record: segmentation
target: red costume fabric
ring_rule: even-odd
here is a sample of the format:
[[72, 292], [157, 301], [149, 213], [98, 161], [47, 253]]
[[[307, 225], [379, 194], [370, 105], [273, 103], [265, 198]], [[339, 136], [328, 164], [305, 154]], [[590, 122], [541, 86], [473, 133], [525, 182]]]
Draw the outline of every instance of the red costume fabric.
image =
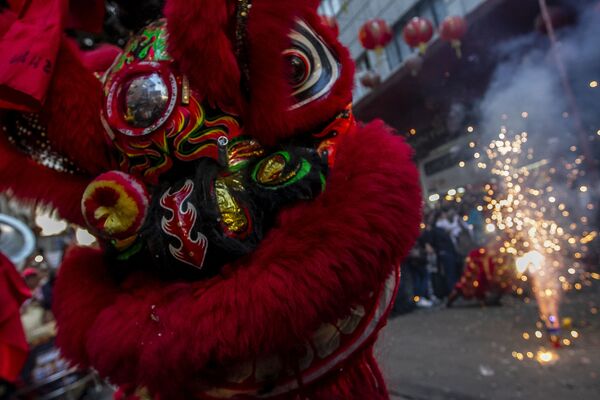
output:
[[465, 269], [461, 278], [456, 285], [456, 289], [464, 298], [475, 298], [481, 300], [485, 300], [489, 294], [500, 294], [505, 293], [511, 289], [511, 279], [510, 268], [503, 266], [508, 263], [498, 263], [498, 254], [490, 252], [484, 248], [472, 250], [466, 260]]
[[63, 27], [63, 16], [66, 11], [66, 0], [36, 0], [27, 3], [21, 8], [19, 17], [5, 34], [0, 42], [0, 51], [3, 55], [0, 65], [0, 107], [34, 112], [39, 109], [44, 101], [55, 63], [60, 44]]
[[[93, 367], [120, 387], [124, 397], [146, 392], [150, 397], [169, 399], [388, 399], [387, 389], [371, 350], [386, 321], [399, 280], [399, 265], [418, 237], [422, 203], [417, 170], [412, 162], [412, 149], [383, 122], [355, 123], [351, 110], [354, 67], [349, 53], [317, 15], [318, 0], [201, 0], [168, 0], [162, 18], [134, 37], [100, 82], [94, 75], [100, 62], [87, 69], [76, 47], [62, 38], [56, 64], [39, 117], [7, 114], [5, 120], [38, 133], [58, 160], [51, 166], [41, 164], [35, 147], [11, 130], [9, 122], [0, 138], [0, 187], [26, 199], [40, 200], [55, 207], [63, 217], [80, 224], [93, 220], [102, 248], [73, 248], [66, 254], [55, 288], [54, 310], [58, 324], [57, 342], [66, 358], [83, 367]], [[219, 247], [244, 252], [219, 264], [195, 250]], [[101, 182], [97, 176], [115, 169], [136, 179]], [[236, 238], [236, 222], [255, 229]], [[129, 232], [138, 230], [129, 238], [111, 236], [111, 232]], [[143, 225], [135, 217], [148, 215]], [[243, 241], [256, 232], [255, 241]]]
[[25, 283], [10, 260], [0, 253], [0, 303], [2, 306], [0, 308], [0, 378], [9, 382], [15, 382], [26, 360], [29, 350], [21, 322], [19, 309], [21, 305], [31, 294]]

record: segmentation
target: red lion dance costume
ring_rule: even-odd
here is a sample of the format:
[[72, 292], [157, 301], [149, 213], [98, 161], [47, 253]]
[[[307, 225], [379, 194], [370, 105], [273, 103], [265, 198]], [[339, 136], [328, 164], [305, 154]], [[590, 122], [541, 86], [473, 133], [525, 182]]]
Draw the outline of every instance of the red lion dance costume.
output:
[[[51, 204], [65, 218], [96, 233], [102, 248], [73, 248], [66, 254], [57, 282], [54, 309], [59, 326], [58, 343], [67, 358], [84, 367], [92, 367], [130, 394], [141, 390], [156, 399], [388, 399], [387, 390], [372, 353], [373, 344], [389, 313], [399, 278], [398, 266], [419, 233], [421, 194], [409, 147], [380, 121], [364, 125], [354, 121], [350, 104], [354, 68], [348, 52], [319, 20], [316, 0], [167, 0], [163, 17], [133, 36], [121, 54], [105, 63], [109, 51], [83, 54], [64, 36], [46, 63], [48, 82], [43, 97], [30, 90], [24, 102], [15, 77], [2, 76], [5, 92], [4, 132], [0, 142], [0, 186], [23, 198]], [[30, 52], [16, 52], [4, 69], [20, 62], [20, 75], [35, 67]], [[18, 19], [6, 12], [2, 19], [7, 37], [27, 12]]]

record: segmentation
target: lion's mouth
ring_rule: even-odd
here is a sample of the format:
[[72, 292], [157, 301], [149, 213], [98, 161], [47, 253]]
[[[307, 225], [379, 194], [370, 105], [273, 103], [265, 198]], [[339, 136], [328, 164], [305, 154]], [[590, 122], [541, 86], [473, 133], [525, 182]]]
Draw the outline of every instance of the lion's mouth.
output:
[[381, 326], [390, 309], [399, 280], [399, 270], [395, 269], [377, 292], [372, 292], [364, 302], [353, 306], [347, 316], [339, 319], [333, 323], [323, 323], [304, 344], [299, 357], [291, 357], [285, 354], [274, 354], [239, 363], [226, 369], [217, 375], [226, 377], [220, 383], [198, 389], [204, 397], [219, 399], [233, 398], [242, 395], [252, 395], [264, 398], [274, 397], [293, 390], [304, 384], [313, 382], [333, 369], [366, 343]]

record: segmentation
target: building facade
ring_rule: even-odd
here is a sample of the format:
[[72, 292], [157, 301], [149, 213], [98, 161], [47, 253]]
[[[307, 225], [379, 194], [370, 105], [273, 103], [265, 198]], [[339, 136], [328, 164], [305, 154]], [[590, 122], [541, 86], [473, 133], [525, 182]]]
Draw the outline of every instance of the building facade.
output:
[[[499, 60], [494, 48], [498, 43], [533, 32], [535, 19], [539, 16], [539, 0], [323, 0], [320, 9], [321, 14], [336, 16], [340, 30], [340, 40], [349, 48], [357, 66], [357, 78], [354, 94], [355, 113], [359, 119], [366, 121], [381, 118], [406, 138], [416, 151], [416, 160], [420, 168], [425, 197], [429, 199], [471, 184], [478, 185], [474, 180], [486, 180], [473, 162], [460, 163], [469, 157], [465, 153], [472, 141], [477, 141], [478, 129], [472, 125], [477, 119], [478, 105], [487, 90]], [[423, 57], [417, 57], [418, 50], [409, 48], [402, 39], [402, 31], [409, 20], [416, 16], [427, 18], [433, 23], [436, 32], [446, 16], [462, 16], [467, 20], [468, 30], [462, 41], [462, 57], [458, 58], [451, 46], [434, 35]], [[382, 52], [365, 51], [359, 42], [358, 35], [362, 25], [372, 18], [383, 18], [393, 30], [393, 39]], [[370, 72], [378, 76], [380, 83], [366, 87], [361, 83], [361, 77]], [[416, 59], [420, 65], [417, 74], [413, 69], [413, 63], [407, 61]]]
[[[336, 16], [340, 29], [340, 40], [349, 48], [357, 66], [357, 80], [365, 71], [376, 70], [384, 80], [401, 67], [406, 60], [416, 52], [402, 40], [402, 31], [407, 22], [413, 17], [418, 16], [429, 19], [437, 27], [448, 15], [467, 15], [486, 0], [324, 0], [321, 4], [320, 14]], [[384, 19], [393, 30], [394, 38], [382, 55], [377, 55], [372, 52], [367, 52], [361, 45], [358, 39], [358, 33], [361, 27], [367, 19], [378, 18]], [[357, 81], [355, 99], [359, 100], [368, 90]]]

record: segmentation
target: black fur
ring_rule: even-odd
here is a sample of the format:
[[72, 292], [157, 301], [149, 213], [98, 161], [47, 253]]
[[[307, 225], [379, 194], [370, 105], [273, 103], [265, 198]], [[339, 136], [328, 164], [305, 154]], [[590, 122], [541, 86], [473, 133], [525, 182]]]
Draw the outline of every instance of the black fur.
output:
[[[139, 242], [148, 251], [141, 251], [115, 270], [117, 277], [128, 274], [130, 268], [154, 271], [161, 279], [197, 279], [209, 277], [219, 273], [223, 265], [247, 255], [256, 248], [270, 227], [274, 224], [276, 215], [282, 208], [298, 202], [312, 199], [320, 194], [326, 169], [326, 162], [312, 149], [301, 147], [288, 147], [281, 150], [290, 154], [290, 161], [286, 166], [284, 174], [297, 170], [304, 159], [310, 166], [310, 172], [298, 181], [286, 186], [273, 188], [263, 186], [252, 179], [252, 172], [257, 164], [272, 154], [251, 163], [244, 169], [236, 173], [236, 178], [242, 182], [242, 190], [229, 186], [230, 192], [237, 202], [247, 209], [252, 226], [248, 233], [240, 237], [227, 233], [220, 221], [221, 217], [214, 188], [216, 180], [230, 175], [226, 168], [211, 159], [205, 159], [196, 163], [194, 174], [183, 178], [181, 173], [167, 175], [153, 194], [148, 218], [140, 233]], [[194, 183], [194, 190], [189, 200], [196, 208], [198, 216], [194, 230], [206, 236], [209, 244], [204, 264], [201, 270], [178, 261], [169, 253], [169, 244], [180, 245], [177, 241], [162, 230], [161, 224], [162, 218], [172, 218], [172, 212], [164, 209], [160, 204], [161, 196], [169, 190], [175, 191], [182, 187], [186, 179], [192, 179]], [[114, 251], [112, 257], [119, 257]]]

